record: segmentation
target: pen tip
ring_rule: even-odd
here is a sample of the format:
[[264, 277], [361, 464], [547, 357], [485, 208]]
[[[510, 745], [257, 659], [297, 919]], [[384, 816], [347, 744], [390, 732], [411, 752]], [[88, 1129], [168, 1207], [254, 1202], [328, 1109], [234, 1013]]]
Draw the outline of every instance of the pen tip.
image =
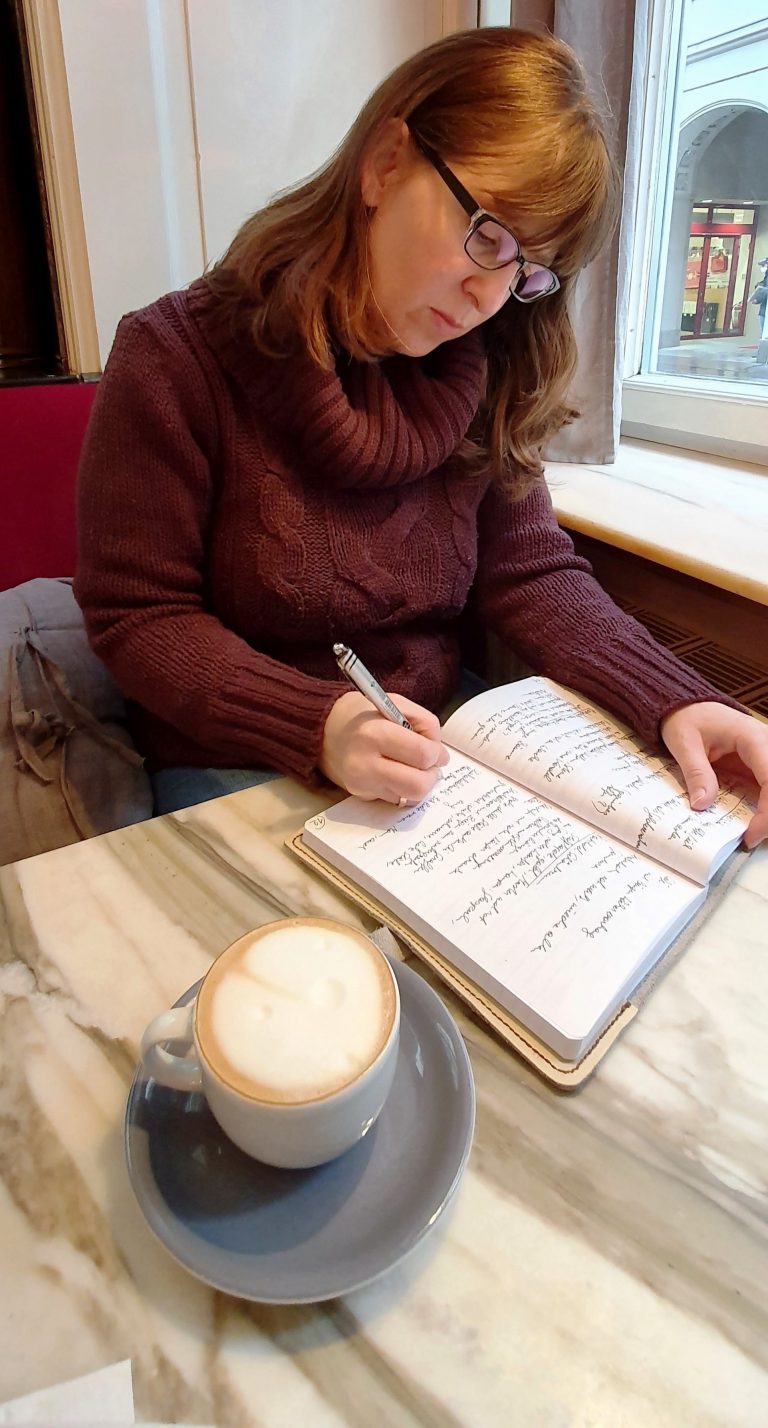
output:
[[333, 646], [333, 652], [336, 658], [342, 657], [346, 652], [347, 648], [344, 644], [336, 642]]

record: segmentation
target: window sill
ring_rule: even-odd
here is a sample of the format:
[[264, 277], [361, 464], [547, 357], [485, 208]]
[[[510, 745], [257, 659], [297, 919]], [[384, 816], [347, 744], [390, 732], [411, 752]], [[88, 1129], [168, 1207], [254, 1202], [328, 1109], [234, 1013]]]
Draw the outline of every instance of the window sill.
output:
[[560, 525], [767, 606], [768, 601], [768, 468], [636, 440], [622, 440], [615, 465], [547, 463], [546, 478]]
[[733, 382], [668, 374], [638, 375], [625, 379], [622, 390], [622, 436], [643, 442], [666, 444], [692, 452], [702, 452], [705, 463], [712, 455], [740, 463], [753, 463], [763, 468], [768, 456], [765, 426], [765, 410], [768, 386], [761, 382]]

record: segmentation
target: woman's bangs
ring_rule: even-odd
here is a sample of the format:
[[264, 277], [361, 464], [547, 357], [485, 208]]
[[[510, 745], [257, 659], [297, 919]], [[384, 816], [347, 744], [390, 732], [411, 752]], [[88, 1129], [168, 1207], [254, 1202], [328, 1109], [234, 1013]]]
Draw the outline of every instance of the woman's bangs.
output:
[[480, 173], [485, 166], [489, 173], [489, 185], [494, 198], [492, 211], [506, 222], [519, 239], [521, 246], [537, 259], [539, 252], [548, 254], [549, 264], [562, 277], [572, 277], [594, 257], [612, 231], [616, 221], [618, 185], [611, 161], [601, 141], [594, 141], [577, 150], [572, 140], [567, 144], [533, 142], [504, 155], [503, 169], [512, 176], [512, 183], [499, 184], [498, 177], [502, 165], [497, 158], [493, 164], [494, 184], [488, 158], [474, 165]]

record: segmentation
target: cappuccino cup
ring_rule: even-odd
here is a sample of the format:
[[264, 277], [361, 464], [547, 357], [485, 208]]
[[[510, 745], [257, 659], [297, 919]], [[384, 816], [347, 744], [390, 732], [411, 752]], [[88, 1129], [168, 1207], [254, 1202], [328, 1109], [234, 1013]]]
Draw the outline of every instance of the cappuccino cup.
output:
[[386, 957], [364, 933], [333, 920], [293, 917], [269, 924], [243, 935], [214, 961], [189, 1005], [162, 1012], [147, 1027], [140, 1046], [145, 1073], [159, 1083], [186, 1092], [203, 1092], [221, 1129], [242, 1151], [270, 1165], [287, 1168], [312, 1167], [337, 1157], [361, 1139], [375, 1122], [386, 1100], [395, 1072], [399, 1039], [400, 1005], [398, 983]]

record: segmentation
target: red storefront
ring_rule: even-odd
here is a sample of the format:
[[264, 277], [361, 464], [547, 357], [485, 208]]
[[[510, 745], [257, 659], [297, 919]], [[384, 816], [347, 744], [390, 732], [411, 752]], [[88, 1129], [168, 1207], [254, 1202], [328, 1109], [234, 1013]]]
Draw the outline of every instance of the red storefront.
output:
[[747, 300], [756, 280], [751, 279], [758, 211], [753, 207], [735, 207], [701, 201], [694, 205], [690, 230], [689, 249], [686, 267], [681, 320], [681, 340], [741, 335], [744, 330]]

